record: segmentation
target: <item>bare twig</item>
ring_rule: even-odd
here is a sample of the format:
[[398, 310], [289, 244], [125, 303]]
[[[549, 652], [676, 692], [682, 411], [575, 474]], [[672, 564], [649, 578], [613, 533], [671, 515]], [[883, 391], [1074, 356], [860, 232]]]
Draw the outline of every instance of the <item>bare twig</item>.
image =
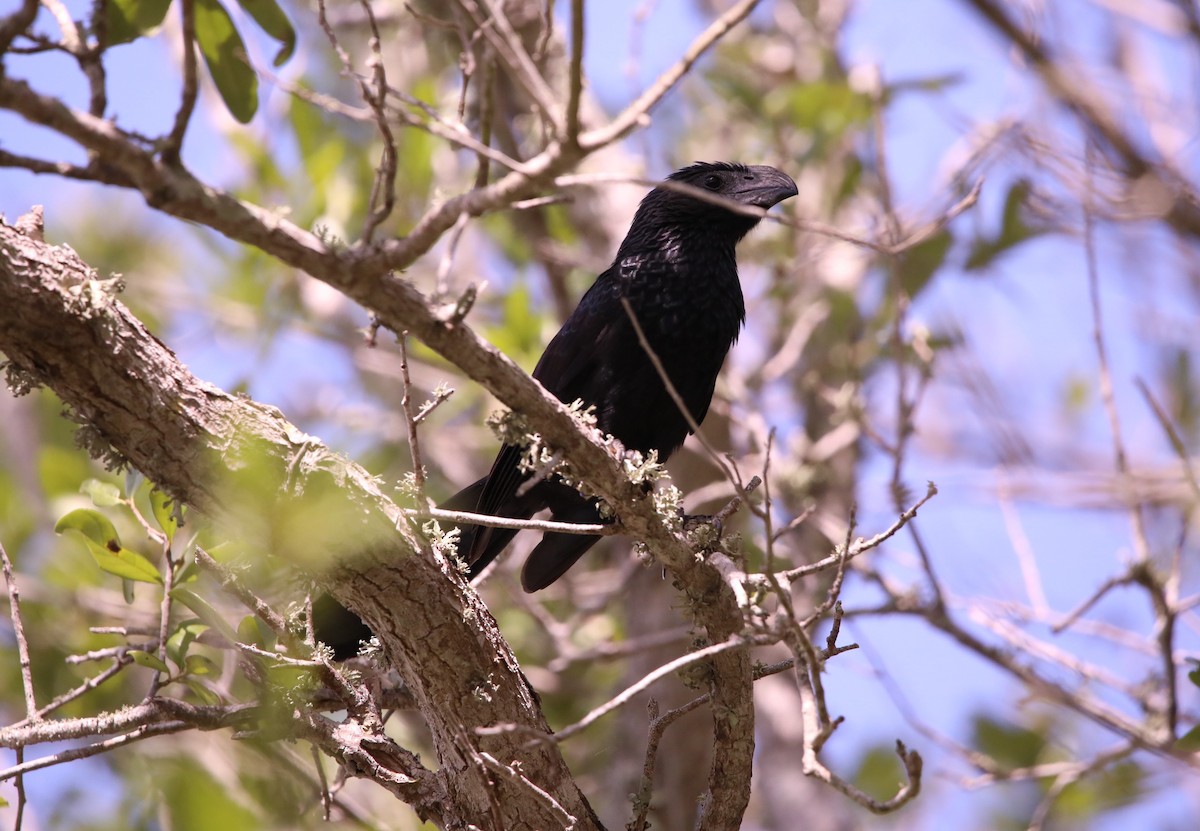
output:
[[371, 86], [359, 79], [360, 92], [364, 100], [373, 111], [375, 123], [382, 141], [381, 155], [368, 203], [372, 209], [365, 221], [361, 238], [364, 243], [370, 243], [377, 227], [389, 217], [395, 207], [395, 181], [397, 169], [397, 156], [396, 141], [387, 117], [386, 102], [388, 87], [385, 62], [382, 51], [382, 40], [371, 0], [360, 0], [370, 30], [369, 47], [372, 55], [368, 60], [372, 81]]
[[594, 150], [621, 139], [636, 127], [646, 125], [650, 111], [688, 72], [697, 60], [735, 26], [751, 14], [759, 4], [759, 0], [740, 0], [711, 24], [690, 45], [678, 61], [662, 73], [657, 80], [609, 124], [582, 134], [579, 143], [586, 150]]
[[583, 535], [613, 535], [626, 533], [619, 524], [596, 524], [568, 523], [550, 520], [518, 519], [459, 511], [450, 511], [432, 507], [426, 511], [410, 511], [404, 512], [415, 517], [430, 517], [451, 522], [497, 528], [523, 530], [534, 530]]
[[[21, 675], [26, 707], [26, 722], [39, 719], [32, 676], [30, 656], [20, 609], [20, 593], [14, 576], [11, 562], [2, 542], [0, 542], [0, 561], [7, 587], [10, 605], [10, 615], [17, 644]], [[17, 802], [14, 824], [15, 831], [21, 831], [26, 803], [26, 794], [23, 774], [18, 774], [16, 778]], [[19, 767], [24, 764], [24, 747], [19, 747], [16, 754], [16, 761]]]
[[[163, 580], [162, 597], [160, 601], [157, 656], [160, 662], [165, 665], [167, 660], [167, 642], [170, 631], [170, 615], [172, 604], [171, 592], [174, 586], [175, 570], [171, 550], [171, 544], [163, 534], [161, 537], [164, 565], [162, 569]], [[153, 697], [158, 691], [164, 680], [164, 673], [160, 670], [156, 670], [146, 697]], [[128, 502], [133, 503], [132, 493]]]
[[914, 518], [921, 507], [939, 493], [934, 483], [928, 482], [927, 493], [911, 507], [902, 513], [896, 521], [884, 531], [868, 539], [855, 542], [844, 556], [839, 551], [819, 561], [782, 572], [780, 576], [789, 581], [836, 566], [844, 559], [848, 561], [878, 546], [893, 536]]
[[578, 145], [580, 129], [580, 106], [583, 83], [583, 73], [582, 69], [585, 37], [583, 0], [571, 0], [571, 51], [569, 67], [568, 96], [566, 112], [566, 130], [562, 140], [572, 146]]
[[518, 33], [514, 30], [501, 5], [494, 0], [480, 0], [488, 9], [488, 16], [484, 16], [475, 0], [459, 0], [464, 9], [468, 11], [495, 51], [500, 60], [504, 62], [517, 82], [535, 104], [555, 135], [562, 136], [563, 125], [554, 95], [524, 46]]
[[563, 823], [564, 831], [572, 831], [576, 826], [576, 818], [566, 811], [552, 795], [527, 778], [517, 767], [503, 764], [486, 752], [476, 751], [477, 755], [488, 768], [534, 793]]
[[0, 543], [0, 562], [7, 587], [10, 604], [10, 615], [16, 640], [26, 708], [27, 719], [32, 720], [38, 718], [38, 714], [32, 676], [30, 654], [20, 607], [20, 594], [13, 571], [11, 561], [1, 541]]
[[184, 138], [194, 110], [198, 95], [197, 49], [193, 0], [182, 0], [179, 6], [181, 16], [183, 48], [182, 54], [183, 68], [183, 87], [181, 93], [180, 102], [171, 131], [162, 142], [161, 151], [163, 159], [169, 164], [178, 164]]
[[420, 447], [417, 424], [416, 411], [413, 404], [412, 385], [409, 369], [409, 361], [407, 347], [408, 331], [401, 333], [399, 339], [401, 359], [400, 367], [402, 376], [403, 392], [401, 404], [406, 420], [412, 466], [413, 481], [418, 494], [424, 494], [425, 478], [425, 470]]
[[584, 730], [599, 719], [631, 700], [634, 696], [660, 679], [696, 662], [728, 650], [748, 647], [754, 643], [739, 636], [735, 636], [724, 642], [709, 646], [684, 655], [657, 668], [603, 704], [595, 708], [577, 722], [564, 728], [556, 733], [555, 738], [560, 742]]

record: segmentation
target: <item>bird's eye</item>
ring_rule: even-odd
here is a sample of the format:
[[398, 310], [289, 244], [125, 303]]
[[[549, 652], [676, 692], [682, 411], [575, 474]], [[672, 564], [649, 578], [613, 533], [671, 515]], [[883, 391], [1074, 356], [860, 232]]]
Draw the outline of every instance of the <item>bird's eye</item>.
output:
[[703, 186], [707, 189], [715, 191], [719, 189], [722, 183], [721, 177], [715, 174], [710, 174], [703, 180]]

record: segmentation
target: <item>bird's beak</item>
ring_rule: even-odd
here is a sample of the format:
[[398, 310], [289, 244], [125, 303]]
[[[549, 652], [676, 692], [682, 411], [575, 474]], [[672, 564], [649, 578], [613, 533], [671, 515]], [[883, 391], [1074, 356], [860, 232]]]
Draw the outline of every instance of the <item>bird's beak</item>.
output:
[[767, 209], [786, 199], [798, 195], [797, 186], [792, 178], [778, 169], [764, 165], [749, 166], [735, 194], [736, 198], [739, 202]]

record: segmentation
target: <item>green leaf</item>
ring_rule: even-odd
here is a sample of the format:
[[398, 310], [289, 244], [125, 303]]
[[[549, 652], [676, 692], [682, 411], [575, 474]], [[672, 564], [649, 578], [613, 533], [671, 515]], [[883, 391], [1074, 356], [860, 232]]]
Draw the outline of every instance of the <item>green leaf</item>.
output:
[[191, 618], [180, 623], [175, 630], [168, 638], [166, 647], [168, 656], [179, 666], [183, 666], [191, 643], [210, 627], [197, 618]]
[[249, 64], [245, 46], [226, 10], [215, 0], [195, 0], [194, 14], [197, 42], [216, 87], [231, 114], [241, 123], [249, 123], [257, 109], [257, 76]]
[[63, 516], [55, 525], [55, 532], [60, 534], [69, 530], [78, 532], [93, 542], [112, 551], [118, 550], [122, 547], [115, 527], [107, 517], [97, 511], [89, 509], [77, 509]]
[[973, 719], [973, 729], [972, 746], [991, 756], [1000, 765], [1006, 769], [1011, 769], [1031, 766], [1040, 760], [1047, 744], [1045, 730], [1036, 730], [1004, 723], [986, 715], [976, 715]]
[[274, 66], [279, 67], [289, 59], [294, 51], [296, 43], [296, 32], [289, 20], [274, 0], [237, 0], [241, 6], [267, 34], [282, 44], [273, 61]]
[[188, 562], [177, 574], [175, 580], [175, 585], [180, 585], [193, 582], [199, 579], [199, 574], [200, 570], [198, 564], [194, 561]]
[[185, 672], [189, 675], [198, 675], [202, 676], [218, 674], [219, 670], [217, 664], [207, 657], [199, 654], [193, 654], [186, 657], [184, 666]]
[[1176, 742], [1175, 749], [1186, 752], [1200, 752], [1200, 724], [1192, 728]]
[[948, 230], [943, 229], [926, 240], [904, 252], [899, 260], [899, 277], [902, 288], [909, 298], [915, 298], [925, 288], [944, 261], [953, 241], [952, 234]]
[[142, 650], [131, 650], [128, 654], [136, 664], [168, 674], [170, 673], [169, 667], [160, 659], [157, 656]]
[[150, 583], [162, 583], [162, 578], [155, 565], [141, 555], [123, 548], [113, 553], [96, 545], [88, 540], [89, 549], [100, 568], [109, 573], [131, 580]]
[[1200, 665], [1198, 667], [1192, 670], [1188, 674], [1188, 678], [1195, 686], [1200, 687]]
[[275, 643], [275, 634], [255, 615], [251, 614], [244, 617], [240, 622], [237, 629], [238, 638], [239, 642], [257, 647], [261, 649], [272, 649]]
[[105, 17], [106, 45], [112, 46], [130, 42], [157, 29], [162, 23], [171, 4], [171, 0], [108, 0], [104, 5]]
[[890, 101], [896, 94], [910, 91], [923, 92], [942, 92], [951, 87], [960, 85], [968, 78], [964, 72], [951, 72], [943, 74], [909, 79], [896, 82], [887, 85], [884, 92], [885, 101]]
[[131, 605], [135, 600], [135, 581], [126, 578], [122, 580], [122, 586], [123, 598], [127, 605]]
[[[168, 543], [172, 542], [179, 525], [175, 509], [175, 501], [160, 490], [153, 488], [149, 494], [149, 500], [154, 518], [167, 537]], [[181, 504], [178, 510], [181, 514], [184, 509]]]
[[172, 598], [179, 601], [190, 609], [204, 622], [220, 633], [222, 637], [231, 643], [237, 643], [237, 634], [217, 611], [204, 599], [188, 588], [177, 587], [171, 590]]
[[1006, 197], [1002, 218], [1001, 228], [995, 237], [981, 237], [975, 240], [964, 267], [967, 270], [978, 270], [989, 266], [995, 259], [1022, 243], [1047, 233], [1049, 229], [1032, 225], [1026, 221], [1025, 210], [1028, 200], [1033, 191], [1033, 187], [1029, 179], [1019, 179], [1011, 187]]
[[197, 680], [193, 680], [189, 678], [183, 681], [201, 701], [203, 703], [209, 706], [215, 706], [221, 703], [221, 698]]
[[156, 566], [141, 555], [123, 548], [113, 524], [103, 515], [96, 511], [88, 509], [78, 509], [67, 514], [56, 523], [55, 532], [75, 531], [82, 535], [89, 551], [100, 568], [107, 572], [127, 579], [160, 584], [162, 579]]
[[893, 748], [886, 746], [876, 746], [871, 748], [863, 755], [853, 780], [856, 785], [875, 798], [885, 799], [895, 792], [898, 783], [904, 780], [904, 772]]
[[80, 492], [88, 495], [97, 507], [111, 507], [120, 503], [122, 498], [121, 491], [116, 485], [93, 478], [84, 481], [80, 487]]

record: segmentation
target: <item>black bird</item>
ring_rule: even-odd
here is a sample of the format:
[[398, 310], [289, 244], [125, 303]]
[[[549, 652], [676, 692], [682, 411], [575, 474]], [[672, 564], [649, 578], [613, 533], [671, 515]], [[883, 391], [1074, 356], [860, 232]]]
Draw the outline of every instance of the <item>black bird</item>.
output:
[[[618, 439], [626, 449], [668, 458], [690, 433], [687, 420], [673, 400], [639, 340], [621, 299], [627, 299], [650, 345], [697, 425], [706, 415], [721, 366], [744, 321], [745, 311], [735, 257], [735, 246], [760, 220], [669, 186], [673, 183], [690, 186], [731, 202], [766, 209], [798, 193], [793, 179], [773, 167], [722, 162], [694, 164], [677, 171], [644, 198], [611, 266], [598, 277], [546, 349], [532, 374], [549, 392], [567, 404], [578, 399], [595, 408], [598, 429]], [[504, 445], [487, 475], [442, 504], [446, 509], [523, 519], [549, 507], [553, 520], [578, 523], [602, 522], [596, 504], [556, 477], [546, 478], [519, 494], [531, 474], [519, 471], [520, 447]], [[531, 593], [552, 584], [598, 541], [599, 537], [546, 532], [523, 566], [522, 586]], [[318, 639], [333, 646], [339, 658], [356, 654], [359, 640], [371, 636], [365, 624], [330, 598], [322, 597], [313, 608]], [[458, 551], [475, 576], [505, 548], [517, 531], [476, 526], [462, 527]]]

